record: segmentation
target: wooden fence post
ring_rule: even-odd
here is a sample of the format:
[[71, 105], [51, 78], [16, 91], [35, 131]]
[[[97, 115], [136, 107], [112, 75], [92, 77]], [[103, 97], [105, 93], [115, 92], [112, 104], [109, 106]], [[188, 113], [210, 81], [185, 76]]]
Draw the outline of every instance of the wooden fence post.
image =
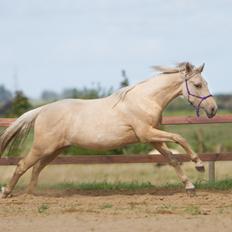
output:
[[[215, 175], [216, 177], [215, 168], [215, 161], [209, 161], [208, 164], [208, 181], [211, 182], [215, 182]], [[222, 150], [222, 146], [223, 145], [219, 144], [215, 147], [217, 148], [215, 149], [218, 154], [220, 154]]]
[[208, 181], [211, 182], [215, 182], [215, 161], [209, 161], [208, 164]]

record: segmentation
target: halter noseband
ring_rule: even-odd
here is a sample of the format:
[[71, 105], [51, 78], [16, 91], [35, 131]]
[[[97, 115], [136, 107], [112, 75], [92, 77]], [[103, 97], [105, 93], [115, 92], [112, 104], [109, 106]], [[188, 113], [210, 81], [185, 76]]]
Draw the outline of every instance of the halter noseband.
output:
[[[198, 96], [191, 93], [188, 86], [188, 80], [189, 79], [185, 78], [186, 89], [188, 94], [188, 99], [189, 103], [195, 107], [197, 117], [201, 116], [200, 115], [200, 109], [201, 103], [205, 100], [210, 97], [212, 97], [212, 95], [210, 94], [206, 96]], [[194, 97], [200, 99], [201, 99], [201, 100], [197, 106], [194, 106], [192, 102], [190, 102], [189, 97], [190, 96]], [[186, 78], [186, 75], [185, 76]]]

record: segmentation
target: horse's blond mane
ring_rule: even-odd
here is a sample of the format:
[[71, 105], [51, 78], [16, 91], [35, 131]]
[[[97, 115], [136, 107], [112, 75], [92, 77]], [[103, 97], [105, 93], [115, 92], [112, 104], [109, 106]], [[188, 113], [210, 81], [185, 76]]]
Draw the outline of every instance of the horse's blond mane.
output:
[[185, 70], [185, 67], [187, 63], [188, 63], [193, 70], [194, 67], [195, 66], [188, 62], [183, 62], [179, 63], [176, 63], [178, 64], [174, 67], [157, 66], [155, 66], [151, 67], [162, 74], [168, 74], [177, 73]]
[[120, 89], [116, 92], [115, 92], [114, 96], [118, 97], [117, 98], [117, 99], [116, 103], [113, 106], [113, 108], [119, 104], [119, 102], [124, 101], [125, 98], [130, 91], [131, 91], [137, 86], [148, 81], [150, 79], [145, 79], [147, 80], [144, 80], [134, 85], [124, 87]]

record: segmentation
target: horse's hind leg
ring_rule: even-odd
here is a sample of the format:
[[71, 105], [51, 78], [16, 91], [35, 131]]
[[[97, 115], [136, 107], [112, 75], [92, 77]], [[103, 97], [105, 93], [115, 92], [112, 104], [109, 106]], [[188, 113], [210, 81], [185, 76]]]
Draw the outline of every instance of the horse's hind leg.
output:
[[32, 148], [28, 154], [27, 156], [20, 160], [10, 181], [7, 186], [3, 189], [2, 194], [2, 198], [6, 198], [9, 194], [10, 195], [13, 189], [17, 183], [20, 177], [32, 166], [39, 160], [41, 159], [41, 156], [37, 149]]
[[153, 146], [163, 155], [169, 160], [169, 164], [174, 167], [175, 171], [176, 171], [177, 175], [181, 180], [184, 183], [186, 191], [191, 193], [195, 191], [195, 187], [189, 179], [185, 174], [180, 166], [179, 162], [173, 156], [171, 151], [170, 151], [165, 143], [160, 143], [156, 142], [158, 143], [153, 143]]
[[32, 194], [33, 194], [37, 185], [40, 172], [52, 161], [58, 156], [59, 152], [54, 152], [54, 153], [50, 155], [39, 160], [33, 167], [31, 178], [29, 185], [27, 189], [27, 193]]

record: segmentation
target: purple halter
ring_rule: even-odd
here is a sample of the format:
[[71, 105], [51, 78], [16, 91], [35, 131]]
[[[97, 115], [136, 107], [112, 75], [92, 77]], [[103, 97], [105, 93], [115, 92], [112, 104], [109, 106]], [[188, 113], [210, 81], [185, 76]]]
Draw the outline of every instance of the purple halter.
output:
[[193, 104], [191, 101], [190, 103], [189, 96], [197, 97], [195, 98], [201, 99], [201, 100], [197, 106], [198, 107], [194, 106], [195, 108], [197, 117], [201, 116], [200, 115], [199, 112], [200, 114], [200, 109], [201, 103], [205, 100], [210, 97], [212, 97], [212, 95], [210, 94], [206, 96], [199, 96], [192, 94], [191, 93], [189, 89], [187, 79], [185, 79], [185, 82], [188, 95], [188, 99], [189, 103], [193, 105]]

